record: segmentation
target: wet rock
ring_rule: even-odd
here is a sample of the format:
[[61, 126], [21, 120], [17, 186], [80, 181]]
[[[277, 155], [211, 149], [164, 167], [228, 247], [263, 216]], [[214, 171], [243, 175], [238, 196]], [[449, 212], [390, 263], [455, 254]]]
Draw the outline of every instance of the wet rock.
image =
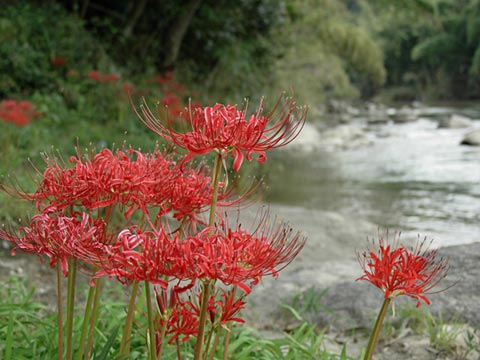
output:
[[476, 146], [480, 146], [480, 129], [477, 129], [467, 134], [461, 142], [462, 145]]
[[419, 114], [419, 113], [418, 109], [415, 109], [410, 107], [404, 106], [391, 115], [392, 118], [395, 123], [403, 123], [412, 122], [418, 120]]
[[321, 133], [321, 138], [322, 146], [331, 149], [348, 149], [361, 147], [370, 145], [372, 141], [364, 130], [358, 127], [351, 125], [345, 125], [332, 128], [326, 130]]
[[472, 126], [472, 122], [471, 119], [465, 116], [457, 114], [453, 114], [448, 117], [440, 120], [438, 126], [438, 128], [449, 128], [453, 129], [458, 128], [466, 128]]

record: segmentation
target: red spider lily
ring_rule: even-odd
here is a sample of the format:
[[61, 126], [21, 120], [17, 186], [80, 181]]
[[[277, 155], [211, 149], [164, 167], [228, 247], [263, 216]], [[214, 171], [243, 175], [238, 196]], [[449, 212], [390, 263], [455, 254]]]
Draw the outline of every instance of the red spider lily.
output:
[[100, 277], [104, 276], [115, 277], [122, 283], [130, 283], [134, 280], [145, 281], [167, 288], [168, 283], [165, 278], [172, 277], [181, 280], [185, 279], [185, 275], [186, 270], [184, 264], [181, 260], [182, 256], [175, 242], [169, 239], [164, 229], [148, 231], [142, 231], [135, 226], [131, 228], [121, 231], [115, 244], [110, 247], [106, 252], [104, 257], [98, 259], [97, 266], [101, 268], [93, 277]]
[[[177, 338], [181, 337], [181, 341], [186, 341], [191, 337], [197, 336], [198, 324], [200, 313], [199, 305], [200, 301], [200, 295], [190, 290], [188, 295], [184, 289], [180, 289], [175, 286], [168, 290], [164, 289], [156, 289], [156, 297], [160, 312], [159, 322], [160, 328], [167, 322], [166, 334], [171, 336], [168, 342], [171, 345]], [[208, 307], [210, 321], [212, 325], [214, 324], [225, 325], [228, 321], [244, 323], [243, 319], [237, 316], [238, 312], [243, 309], [246, 303], [242, 298], [236, 299], [234, 290], [229, 291], [220, 288], [210, 296]], [[188, 298], [189, 300], [181, 299]]]
[[173, 78], [173, 73], [172, 71], [168, 71], [163, 74], [164, 75], [158, 75], [153, 79], [161, 85], [165, 85], [170, 82]]
[[[233, 322], [244, 323], [245, 320], [237, 316], [240, 310], [241, 310], [245, 307], [246, 303], [243, 299], [243, 296], [237, 299], [235, 297], [235, 291], [231, 290], [227, 292], [225, 289], [218, 289], [221, 293], [220, 299], [214, 301], [216, 308], [220, 311], [220, 316], [219, 321], [221, 325], [225, 325], [226, 323], [231, 321]], [[213, 324], [215, 320], [211, 320]]]
[[94, 220], [84, 213], [78, 214], [81, 218], [75, 217], [68, 217], [56, 214], [52, 210], [32, 217], [30, 224], [19, 229], [18, 233], [23, 233], [23, 236], [18, 235], [14, 232], [8, 232], [4, 230], [0, 230], [0, 238], [9, 241], [15, 245], [12, 251], [13, 256], [17, 250], [28, 253], [33, 253], [40, 257], [47, 256], [50, 260], [50, 266], [54, 267], [59, 260], [64, 275], [68, 276], [68, 258], [80, 258], [84, 259], [93, 258], [98, 258], [105, 249], [105, 245], [103, 242], [105, 234], [105, 227], [103, 221], [99, 220]]
[[[78, 205], [90, 210], [102, 207], [121, 205], [126, 207], [125, 216], [129, 216], [135, 208], [145, 209], [149, 194], [148, 190], [152, 183], [150, 168], [151, 158], [137, 151], [131, 150], [127, 152], [119, 151], [113, 153], [108, 149], [103, 149], [97, 154], [93, 154], [92, 159], [88, 160], [80, 153], [75, 157], [70, 157], [70, 162], [74, 167], [69, 167], [60, 159], [56, 157], [44, 157], [48, 167], [43, 173], [43, 177], [37, 191], [29, 197], [36, 202], [39, 209], [43, 206], [63, 209], [73, 205]], [[171, 162], [163, 159], [163, 168], [171, 167]], [[155, 166], [161, 166], [160, 162], [156, 158]], [[132, 155], [136, 159], [131, 159], [128, 155]]]
[[[257, 113], [247, 117], [246, 108], [239, 110], [236, 106], [217, 104], [212, 107], [208, 106], [203, 108], [190, 106], [186, 119], [189, 129], [184, 132], [179, 132], [174, 129], [172, 119], [168, 116], [164, 119], [157, 119], [145, 102], [141, 107], [141, 114], [138, 114], [142, 121], [153, 131], [179, 147], [187, 150], [187, 155], [183, 161], [186, 162], [198, 155], [206, 154], [214, 150], [229, 154], [231, 152], [234, 158], [234, 170], [239, 171], [245, 155], [249, 162], [253, 159], [252, 155], [257, 154], [257, 162], [266, 162], [266, 151], [283, 146], [289, 143], [296, 137], [303, 126], [306, 115], [306, 109], [298, 109], [294, 100], [289, 98], [284, 102], [282, 96], [269, 114], [263, 115], [263, 99], [260, 103]], [[267, 126], [270, 122], [274, 122], [271, 126]]]
[[[188, 300], [183, 300], [179, 294], [184, 292], [192, 287], [183, 288], [176, 284], [168, 289], [155, 287], [156, 300], [160, 311], [159, 324], [160, 329], [166, 325], [166, 329], [165, 334], [171, 336], [168, 342], [171, 345], [178, 337], [183, 342], [188, 341], [190, 337], [197, 336], [199, 315], [198, 308], [193, 303]], [[157, 343], [157, 351], [162, 345], [160, 342], [160, 335], [158, 331], [156, 335]]]
[[264, 275], [278, 276], [278, 272], [290, 263], [298, 254], [303, 247], [306, 239], [299, 232], [294, 233], [292, 228], [286, 223], [268, 224], [268, 214], [264, 212], [254, 233], [250, 233], [242, 229], [239, 223], [236, 229], [230, 229], [226, 225], [222, 228], [207, 228], [194, 236], [188, 237], [181, 242], [183, 260], [186, 264], [186, 271], [183, 275], [191, 279], [197, 278], [204, 279], [218, 280], [227, 285], [236, 285], [247, 294], [251, 291], [251, 286], [257, 284]]
[[[92, 148], [91, 161], [79, 152], [76, 157], [70, 157], [71, 168], [58, 156], [43, 156], [48, 167], [42, 172], [38, 171], [42, 178], [35, 193], [29, 194], [15, 189], [18, 185], [10, 187], [2, 185], [3, 189], [11, 195], [35, 202], [39, 210], [54, 208], [60, 210], [73, 206], [82, 206], [86, 211], [113, 206], [121, 206], [125, 217], [129, 218], [136, 209], [148, 214], [151, 208], [158, 209], [158, 215], [165, 215], [171, 212], [176, 219], [181, 220], [185, 218], [196, 219], [198, 214], [208, 209], [213, 195], [213, 190], [207, 167], [201, 165], [194, 168], [180, 169], [182, 167], [157, 150], [152, 153], [145, 154], [132, 149], [125, 151], [118, 150], [114, 153], [108, 149], [103, 149], [97, 155]], [[237, 196], [237, 188], [233, 186], [219, 194], [219, 206], [228, 206], [241, 203], [258, 190], [260, 183], [251, 185], [241, 196]]]
[[52, 65], [56, 66], [60, 66], [64, 65], [67, 61], [68, 59], [65, 57], [55, 57], [51, 62]]
[[97, 81], [103, 83], [107, 83], [114, 82], [118, 80], [119, 80], [119, 76], [115, 74], [101, 74], [100, 72], [96, 71], [91, 71], [86, 75], [92, 80]]
[[267, 225], [268, 217], [264, 214], [255, 232], [251, 234], [237, 226], [235, 230], [224, 228], [207, 228], [194, 235], [181, 239], [180, 234], [168, 235], [165, 229], [142, 231], [135, 227], [124, 230], [120, 233], [115, 244], [108, 249], [107, 257], [99, 260], [98, 266], [103, 268], [96, 273], [95, 277], [106, 276], [117, 277], [122, 283], [129, 283], [135, 280], [146, 281], [166, 287], [167, 283], [166, 278], [193, 283], [198, 279], [207, 279], [220, 281], [227, 285], [236, 285], [246, 293], [250, 292], [251, 286], [257, 284], [263, 276], [270, 275], [274, 276], [294, 259], [304, 245], [305, 239], [300, 233], [294, 233], [287, 224], [281, 223], [270, 226]]
[[402, 245], [398, 245], [397, 240], [390, 244], [381, 237], [380, 237], [377, 244], [372, 243], [372, 248], [358, 255], [360, 263], [364, 271], [364, 275], [356, 280], [366, 280], [382, 290], [385, 294], [385, 298], [394, 298], [400, 295], [405, 295], [417, 299], [417, 308], [423, 300], [426, 304], [431, 304], [426, 295], [433, 293], [431, 291], [441, 280], [445, 278], [449, 266], [447, 260], [443, 258], [437, 259], [437, 250], [429, 250], [429, 244], [425, 240], [417, 242], [416, 246], [409, 249]]
[[0, 119], [1, 119], [7, 122], [11, 122], [20, 127], [24, 126], [30, 123], [31, 119], [35, 118], [40, 116], [41, 114], [34, 109], [33, 105], [26, 101], [5, 100], [0, 103]]
[[[189, 301], [181, 301], [179, 300], [171, 310], [167, 319], [160, 318], [160, 326], [164, 325], [164, 321], [167, 321], [167, 329], [166, 334], [171, 336], [168, 342], [171, 345], [178, 337], [181, 342], [187, 342], [191, 337], [195, 337], [198, 335], [199, 315], [198, 309]], [[156, 344], [159, 346], [162, 344]]]
[[121, 87], [123, 94], [128, 95], [126, 96], [131, 96], [135, 94], [137, 90], [136, 90], [135, 86], [132, 85], [128, 83], [124, 83]]

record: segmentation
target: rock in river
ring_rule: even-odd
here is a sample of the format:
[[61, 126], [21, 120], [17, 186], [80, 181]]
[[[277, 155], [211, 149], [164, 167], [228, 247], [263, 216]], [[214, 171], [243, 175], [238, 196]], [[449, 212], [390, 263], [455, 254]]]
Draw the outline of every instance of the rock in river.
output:
[[467, 134], [461, 142], [462, 145], [479, 146], [480, 146], [480, 129], [477, 129]]
[[452, 128], [450, 129], [459, 128], [466, 128], [472, 126], [472, 122], [471, 119], [465, 116], [457, 114], [453, 114], [448, 117], [440, 120], [438, 126], [440, 128]]

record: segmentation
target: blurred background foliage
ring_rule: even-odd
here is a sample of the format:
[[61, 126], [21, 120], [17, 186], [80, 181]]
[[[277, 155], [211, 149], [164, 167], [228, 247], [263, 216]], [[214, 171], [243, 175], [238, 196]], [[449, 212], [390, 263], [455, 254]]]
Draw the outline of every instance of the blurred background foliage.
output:
[[104, 0], [4, 0], [0, 9], [0, 100], [29, 101], [41, 115], [20, 128], [11, 123], [1, 122], [0, 140], [3, 153], [0, 169], [1, 173], [24, 166], [26, 157], [40, 158], [37, 154], [51, 146], [72, 153], [76, 142], [102, 147], [127, 140], [133, 147], [154, 148], [157, 138], [136, 119], [132, 106], [145, 96], [149, 102], [168, 104], [172, 117], [190, 101], [206, 104], [221, 102], [241, 103], [246, 97], [251, 99], [252, 108], [263, 94], [273, 103], [281, 91], [293, 92], [300, 102], [319, 108], [331, 100], [359, 101], [373, 99], [412, 101], [478, 99], [480, 87], [480, 0], [244, 0], [126, 1]]
[[[123, 80], [138, 82], [167, 71], [174, 71], [176, 81], [187, 85], [201, 101], [232, 101], [291, 89], [306, 102], [317, 104], [330, 98], [343, 99], [370, 98], [385, 89], [398, 89], [400, 98], [423, 99], [465, 99], [478, 97], [480, 70], [480, 0], [407, 0], [401, 1], [371, 0], [241, 0], [233, 2], [224, 0], [155, 1], [151, 0], [127, 1], [104, 0], [6, 1], [0, 10], [0, 94], [1, 98], [38, 93], [59, 93], [68, 107], [79, 106], [79, 95], [87, 89], [72, 85], [73, 80], [92, 70], [115, 73]], [[51, 63], [58, 57], [69, 59], [62, 71]]]

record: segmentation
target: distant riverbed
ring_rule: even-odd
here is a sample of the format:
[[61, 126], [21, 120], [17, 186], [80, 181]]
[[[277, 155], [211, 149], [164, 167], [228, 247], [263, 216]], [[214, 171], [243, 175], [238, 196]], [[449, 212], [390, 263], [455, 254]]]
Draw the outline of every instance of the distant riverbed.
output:
[[[402, 231], [402, 237], [413, 239], [419, 234], [434, 239], [436, 245], [443, 246], [475, 242], [480, 240], [480, 147], [460, 146], [461, 139], [472, 129], [480, 127], [480, 109], [470, 106], [460, 107], [422, 107], [415, 110], [416, 119], [401, 123], [391, 120], [373, 123], [369, 113], [355, 114], [346, 126], [357, 129], [368, 139], [368, 144], [342, 148], [331, 148], [323, 146], [324, 141], [313, 119], [309, 119], [312, 126], [306, 126], [304, 137], [311, 143], [302, 145], [302, 138], [295, 144], [275, 153], [269, 159], [268, 182], [269, 186], [268, 199], [287, 216], [291, 209], [300, 223], [293, 224], [298, 228], [315, 229], [315, 211], [327, 211], [336, 212], [353, 219], [364, 219], [382, 228]], [[472, 119], [472, 127], [456, 129], [438, 129], [438, 121], [453, 113], [465, 115]], [[358, 234], [362, 240], [366, 234]], [[316, 140], [312, 147], [312, 138]]]

